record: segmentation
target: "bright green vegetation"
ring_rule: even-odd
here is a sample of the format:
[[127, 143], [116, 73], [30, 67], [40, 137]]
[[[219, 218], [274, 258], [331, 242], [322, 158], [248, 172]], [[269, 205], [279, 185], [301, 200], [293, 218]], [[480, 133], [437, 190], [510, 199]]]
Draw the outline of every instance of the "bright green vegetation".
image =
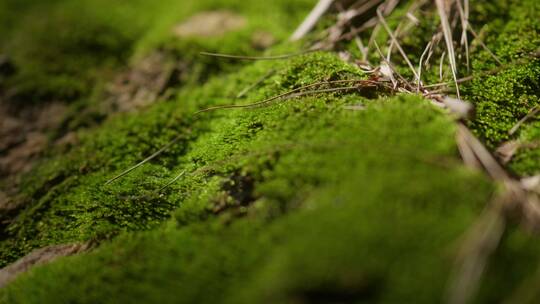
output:
[[[80, 153], [104, 150], [99, 170], [92, 170], [93, 164], [86, 164], [89, 172], [73, 181], [65, 179], [49, 191], [51, 199], [37, 204], [47, 206], [40, 211], [35, 207], [24, 213], [30, 219], [17, 225], [28, 241], [35, 234], [50, 242], [52, 230], [60, 242], [73, 241], [69, 236], [84, 237], [113, 228], [142, 229], [149, 218], [160, 219], [171, 209], [178, 207], [169, 221], [151, 232], [123, 235], [94, 252], [45, 267], [11, 285], [4, 294], [9, 301], [57, 301], [55, 288], [63, 288], [62, 301], [90, 302], [143, 300], [150, 301], [214, 302], [228, 299], [232, 302], [279, 302], [287, 300], [309, 300], [313, 297], [394, 300], [407, 298], [429, 303], [441, 296], [456, 248], [456, 241], [477, 215], [494, 188], [485, 179], [464, 169], [459, 161], [452, 138], [454, 130], [451, 121], [421, 98], [402, 96], [371, 101], [356, 94], [338, 94], [290, 100], [253, 110], [233, 110], [210, 113], [191, 125], [190, 135], [174, 150], [109, 186], [102, 186], [113, 168], [122, 169], [148, 152], [141, 143], [146, 135], [159, 146], [172, 136], [173, 128], [161, 126], [165, 133], [146, 131], [159, 120], [154, 115], [170, 112], [176, 116], [176, 130], [183, 132], [179, 105], [187, 100], [200, 105], [225, 102], [212, 98], [219, 92], [225, 95], [247, 85], [246, 75], [262, 75], [270, 64], [261, 63], [181, 96], [177, 101], [133, 118], [105, 126], [102, 134], [92, 134], [88, 141], [97, 146], [83, 147]], [[311, 83], [331, 75], [333, 79], [362, 77], [361, 73], [340, 62], [334, 55], [314, 54], [282, 63], [283, 70], [249, 95], [248, 100], [257, 100], [306, 82]], [[159, 195], [155, 191], [182, 169], [187, 174]], [[343, 106], [360, 103], [368, 107], [362, 111], [347, 110]], [[26, 234], [26, 228], [40, 222], [44, 225]], [[134, 141], [113, 143], [114, 137]], [[132, 132], [120, 136], [117, 132]]]
[[[182, 191], [172, 192], [170, 197], [164, 197], [157, 191], [185, 165], [189, 171], [197, 169], [212, 170], [212, 164], [220, 158], [226, 159], [244, 144], [242, 139], [252, 133], [256, 134], [262, 127], [253, 119], [246, 118], [240, 126], [237, 121], [229, 119], [212, 119], [215, 114], [211, 113], [195, 117], [191, 114], [197, 109], [231, 101], [228, 97], [251, 83], [251, 79], [257, 79], [275, 64], [269, 62], [248, 68], [223, 80], [216, 80], [203, 87], [180, 94], [175, 102], [162, 103], [140, 115], [121, 116], [111, 120], [95, 132], [81, 133], [82, 138], [79, 146], [66, 155], [44, 161], [42, 166], [24, 180], [23, 188], [28, 199], [25, 210], [5, 229], [10, 237], [1, 242], [2, 265], [33, 249], [49, 244], [101, 238], [123, 229], [137, 230], [150, 228], [163, 219], [186, 198]], [[329, 79], [362, 78], [361, 72], [343, 63], [332, 55], [316, 54], [290, 62], [281, 63], [281, 71], [268, 80], [264, 89], [252, 92], [250, 100], [262, 99], [305, 84]], [[117, 172], [129, 167], [164, 146], [178, 134], [182, 135], [178, 143], [157, 159], [110, 185], [104, 186], [105, 182]], [[209, 182], [198, 173], [188, 178], [188, 190], [196, 185], [206, 188]], [[270, 116], [264, 119], [278, 121], [283, 118]], [[277, 136], [276, 132], [268, 129], [268, 137]], [[223, 131], [216, 134], [209, 131], [211, 127]], [[199, 198], [194, 197], [194, 203], [199, 204]], [[222, 142], [228, 137], [232, 143]], [[271, 143], [266, 149], [270, 149], [275, 143]]]
[[[174, 101], [156, 106], [150, 111], [111, 120], [98, 130], [87, 134], [82, 145], [57, 162], [49, 161], [28, 182], [29, 195], [38, 197], [10, 228], [14, 236], [3, 242], [3, 253], [10, 252], [15, 256], [4, 256], [5, 262], [35, 247], [90, 239], [101, 241], [124, 230], [153, 230], [136, 233], [123, 233], [92, 252], [37, 268], [8, 286], [2, 293], [3, 300], [12, 303], [74, 302], [79, 303], [144, 301], [149, 302], [215, 302], [248, 303], [326, 300], [395, 302], [402, 299], [429, 304], [441, 298], [459, 245], [459, 238], [478, 215], [495, 188], [481, 175], [465, 169], [460, 163], [453, 139], [454, 128], [451, 119], [422, 99], [411, 95], [367, 100], [368, 93], [322, 95], [279, 102], [254, 110], [225, 110], [208, 113], [196, 120], [190, 115], [196, 108], [230, 102], [225, 96], [238, 91], [277, 65], [270, 62], [260, 62], [222, 79], [212, 81], [199, 89], [185, 91]], [[304, 84], [326, 79], [364, 78], [362, 73], [329, 54], [312, 54], [277, 64], [279, 72], [247, 95], [246, 101], [258, 100]], [[498, 278], [514, 274], [514, 282], [488, 281], [486, 298], [510, 295], [513, 287], [532, 271], [536, 261], [519, 260], [509, 269], [493, 269]], [[186, 134], [172, 150], [108, 186], [102, 184], [115, 173], [127, 167], [167, 142], [176, 132]], [[536, 252], [526, 241], [529, 237], [513, 232], [503, 251]], [[183, 169], [187, 174], [162, 191], [157, 191]], [[368, 107], [361, 111], [344, 108], [360, 103]], [[26, 240], [18, 244], [9, 240]], [[159, 225], [172, 212], [172, 217]]]
[[[538, 117], [533, 117], [513, 135], [508, 134], [512, 127], [532, 109], [540, 104], [540, 3], [534, 0], [521, 1], [507, 0], [471, 3], [470, 23], [478, 38], [469, 33], [470, 70], [467, 69], [464, 47], [455, 46], [460, 55], [457, 59], [459, 65], [458, 78], [474, 75], [474, 79], [460, 84], [461, 96], [475, 105], [476, 116], [469, 124], [472, 129], [493, 150], [508, 140], [517, 139], [523, 141], [523, 148], [519, 150], [509, 167], [518, 175], [531, 175], [540, 173], [538, 138], [532, 134], [536, 133]], [[414, 67], [418, 66], [422, 52], [434, 33], [439, 31], [439, 18], [435, 9], [415, 13], [420, 19], [419, 25], [411, 29], [400, 38], [401, 45]], [[442, 71], [443, 79], [439, 78], [439, 62], [445, 47], [441, 40], [439, 49], [435, 50], [429, 67], [422, 72], [422, 80], [428, 84], [438, 83], [442, 81], [453, 82], [448, 59], [444, 62]], [[405, 28], [409, 20], [404, 17], [410, 6], [404, 5], [397, 8], [395, 13], [388, 17], [387, 22], [391, 29]], [[399, 53], [395, 50], [392, 62], [400, 73], [409, 79], [415, 79], [413, 74]], [[376, 37], [384, 55], [387, 51], [387, 42], [390, 38], [387, 32], [381, 29]], [[352, 43], [346, 48], [357, 56], [361, 56], [355, 43]], [[377, 52], [373, 51], [369, 59], [373, 62], [380, 62]], [[482, 45], [482, 42], [501, 61], [500, 65]], [[368, 32], [362, 36], [366, 44], [372, 33]], [[455, 87], [450, 91], [455, 93]]]
[[[538, 147], [534, 147], [536, 139], [533, 134], [539, 129], [534, 123], [538, 118], [534, 117], [518, 130], [513, 137], [508, 134], [511, 128], [534, 107], [540, 105], [540, 34], [540, 3], [536, 1], [503, 1], [497, 6], [488, 4], [483, 18], [495, 11], [504, 16], [478, 29], [485, 39], [489, 49], [502, 61], [502, 66], [496, 63], [494, 59], [485, 51], [481, 51], [472, 59], [472, 68], [479, 76], [462, 87], [465, 95], [476, 105], [476, 118], [471, 124], [474, 130], [493, 148], [502, 143], [513, 138], [523, 138], [525, 145], [533, 147], [524, 149], [517, 154], [510, 166], [519, 175], [536, 174], [540, 172], [540, 163], [538, 159]], [[496, 71], [493, 75], [482, 75], [482, 73]]]
[[[362, 71], [341, 61], [334, 53], [315, 53], [281, 61], [262, 61], [243, 65], [222, 59], [194, 57], [201, 50], [250, 55], [261, 52], [248, 42], [255, 32], [264, 29], [282, 41], [305, 13], [311, 2], [272, 1], [264, 6], [257, 1], [193, 1], [192, 5], [169, 0], [156, 5], [137, 0], [128, 5], [118, 1], [58, 1], [47, 7], [51, 16], [45, 27], [30, 21], [9, 34], [22, 50], [17, 61], [23, 71], [14, 82], [33, 89], [19, 89], [33, 96], [59, 96], [76, 99], [101, 86], [95, 84], [130, 60], [135, 61], [158, 48], [176, 60], [191, 63], [189, 80], [175, 88], [175, 95], [141, 112], [111, 116], [97, 129], [79, 131], [80, 143], [68, 151], [52, 151], [47, 159], [23, 179], [21, 198], [26, 206], [5, 228], [0, 245], [0, 263], [3, 267], [37, 248], [55, 244], [91, 241], [98, 247], [93, 251], [34, 268], [0, 291], [2, 303], [116, 303], [120, 302], [213, 303], [293, 303], [332, 302], [435, 303], [442, 300], [464, 234], [497, 191], [497, 185], [462, 165], [454, 140], [455, 126], [448, 114], [416, 95], [393, 95], [370, 88], [305, 96], [288, 100], [279, 100], [258, 108], [218, 110], [194, 116], [195, 111], [217, 105], [253, 103], [307, 84], [323, 81], [367, 78]], [[478, 77], [462, 86], [463, 95], [477, 106], [477, 116], [470, 125], [492, 148], [510, 138], [506, 132], [539, 101], [538, 18], [537, 1], [499, 1], [473, 7], [475, 26], [495, 15], [500, 18], [477, 30], [487, 37], [486, 43], [506, 65], [496, 74]], [[475, 302], [492, 303], [506, 299], [519, 303], [537, 303], [540, 266], [538, 238], [525, 232], [510, 219], [509, 227], [487, 270]], [[250, 25], [219, 38], [176, 39], [170, 35], [172, 25], [196, 12], [222, 7], [245, 13]], [[540, 127], [533, 118], [514, 136], [529, 145], [516, 155], [510, 166], [517, 174], [538, 174]], [[29, 38], [32, 33], [38, 41], [57, 31], [44, 31], [47, 26], [66, 28], [67, 36], [52, 34], [51, 54], [66, 54], [61, 64], [25, 51], [38, 49]], [[110, 184], [105, 182], [178, 137], [178, 141], [163, 154]], [[480, 74], [498, 66], [486, 52], [475, 46], [471, 72]], [[84, 22], [72, 12], [83, 8], [88, 14], [88, 28], [69, 27], [53, 22]], [[272, 70], [276, 71], [239, 100], [234, 96]], [[403, 43], [408, 52], [417, 54], [418, 34]], [[8, 1], [2, 5], [38, 13], [38, 8]], [[298, 46], [281, 44], [271, 50], [276, 53], [298, 50]], [[65, 53], [72, 45], [85, 46], [82, 39], [90, 39], [88, 48]], [[98, 39], [103, 57], [97, 59], [94, 47]], [[434, 31], [432, 24], [422, 24], [419, 31]], [[37, 79], [54, 70], [56, 77]], [[103, 35], [86, 35], [92, 28]], [[38, 88], [48, 90], [46, 94], [33, 91]], [[428, 72], [425, 79], [438, 78]], [[174, 183], [168, 182], [184, 172]]]
[[518, 139], [522, 144], [518, 154], [514, 158], [510, 164], [511, 168], [516, 172], [526, 175], [533, 175], [538, 173], [540, 154], [540, 125], [538, 121], [530, 122], [522, 128], [520, 136]]
[[[458, 78], [474, 75], [474, 79], [460, 84], [461, 96], [475, 105], [476, 117], [470, 122], [470, 126], [477, 135], [481, 137], [488, 146], [494, 149], [506, 141], [513, 139], [523, 139], [525, 147], [518, 152], [510, 167], [517, 175], [532, 175], [540, 172], [540, 165], [535, 156], [539, 154], [537, 138], [530, 135], [531, 131], [525, 131], [529, 123], [534, 130], [535, 117], [513, 135], [508, 135], [512, 127], [532, 109], [540, 104], [540, 4], [534, 0], [523, 1], [503, 0], [471, 4], [470, 22], [478, 38], [469, 33], [470, 41], [469, 51], [470, 57], [470, 71], [467, 67], [463, 47], [455, 46], [461, 55], [457, 59], [459, 65]], [[400, 38], [401, 45], [414, 67], [418, 66], [422, 52], [434, 33], [439, 31], [439, 20], [436, 10], [415, 13], [420, 17], [420, 23]], [[438, 83], [442, 81], [453, 82], [448, 60], [443, 63], [443, 79], [439, 78], [439, 59], [445, 49], [444, 41], [440, 41], [441, 48], [434, 52], [430, 66], [422, 72], [422, 80], [428, 84]], [[408, 20], [404, 16], [409, 9], [409, 5], [402, 5], [386, 20], [391, 29], [404, 28]], [[392, 62], [400, 73], [410, 79], [415, 79], [413, 74], [396, 50]], [[384, 55], [387, 51], [388, 33], [381, 29], [376, 37]], [[360, 57], [356, 43], [352, 43], [346, 48]], [[373, 62], [380, 61], [378, 53], [373, 51], [369, 59]], [[501, 61], [500, 65], [482, 45], [482, 42]], [[368, 31], [362, 37], [366, 44], [371, 35]], [[529, 134], [521, 136], [522, 132]]]

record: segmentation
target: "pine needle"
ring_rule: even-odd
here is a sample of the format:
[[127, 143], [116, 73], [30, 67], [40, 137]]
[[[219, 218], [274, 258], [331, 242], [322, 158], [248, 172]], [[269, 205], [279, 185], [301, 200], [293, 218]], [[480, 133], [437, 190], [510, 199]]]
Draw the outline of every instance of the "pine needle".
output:
[[469, 49], [468, 41], [467, 32], [469, 25], [468, 19], [469, 17], [469, 7], [468, 0], [465, 0], [464, 5], [461, 4], [461, 0], [456, 0], [457, 5], [461, 22], [462, 31], [460, 43], [462, 45], [465, 47], [465, 51], [466, 61], [467, 72], [469, 72], [470, 68]]
[[224, 109], [247, 108], [251, 108], [261, 106], [269, 103], [275, 100], [281, 99], [289, 95], [299, 92], [303, 90], [322, 85], [327, 84], [349, 83], [358, 82], [366, 82], [366, 80], [351, 79], [349, 80], [344, 80], [326, 81], [318, 82], [300, 87], [286, 92], [263, 100], [258, 102], [253, 103], [244, 105], [227, 105], [217, 106], [211, 107], [197, 111], [194, 115], [198, 115], [202, 113], [220, 109]]
[[271, 69], [271, 70], [261, 77], [254, 83], [250, 85], [245, 88], [239, 93], [237, 94], [236, 98], [240, 98], [242, 97], [254, 88], [261, 84], [262, 82], [274, 74], [276, 71], [275, 69]]
[[[356, 82], [371, 85], [376, 85], [375, 82], [367, 80], [350, 79], [346, 80], [324, 81], [311, 84], [297, 88], [276, 96], [271, 97], [262, 101], [246, 105], [226, 105], [207, 108], [194, 113], [194, 116], [198, 115], [202, 113], [220, 109], [243, 108], [250, 108], [263, 105], [278, 99], [289, 99], [302, 96], [320, 93], [325, 93], [350, 90], [359, 88], [359, 85], [351, 86], [345, 86], [334, 88], [313, 90], [302, 92], [300, 91], [310, 88], [326, 84], [351, 83]], [[107, 185], [122, 177], [153, 159], [161, 154], [183, 137], [179, 135], [154, 153], [138, 163], [110, 179], [104, 184]]]
[[540, 111], [540, 106], [536, 106], [529, 110], [529, 111], [526, 116], [525, 116], [521, 119], [512, 127], [508, 133], [509, 135], [513, 135], [521, 126], [523, 124], [528, 120], [537, 115]]
[[478, 35], [471, 26], [472, 25], [468, 24], [468, 29], [475, 38], [477, 41], [488, 54], [500, 65], [504, 65], [503, 64], [499, 58], [490, 50], [484, 42], [480, 39]]
[[182, 170], [181, 172], [170, 181], [158, 190], [159, 193], [171, 185], [179, 179], [185, 174], [186, 170]]
[[448, 20], [445, 8], [444, 0], [435, 0], [441, 22], [442, 27], [445, 40], [447, 46], [448, 56], [452, 72], [452, 74], [456, 87], [456, 91], [458, 99], [461, 99], [460, 95], [459, 88], [457, 81], [457, 66], [455, 56], [455, 52], [453, 44], [451, 28]]
[[140, 162], [124, 171], [116, 176], [108, 180], [105, 184], [106, 185], [107, 185], [120, 178], [137, 168], [141, 166], [149, 161], [153, 159], [165, 151], [173, 145], [179, 140], [183, 137], [182, 134], [180, 134], [172, 140], [157, 151]]
[[302, 55], [322, 50], [319, 48], [315, 48], [294, 53], [278, 55], [270, 56], [248, 56], [228, 54], [208, 52], [201, 52], [198, 54], [205, 56], [215, 57], [228, 59], [245, 60], [276, 60], [285, 59]]
[[380, 9], [377, 9], [377, 14], [380, 21], [384, 28], [387, 32], [398, 49], [403, 58], [417, 79], [419, 79], [419, 76], [416, 71], [410, 60], [408, 58], [406, 54], [397, 40], [395, 36], [386, 22], [382, 13]]
[[421, 82], [422, 66], [424, 59], [424, 58], [428, 53], [431, 48], [432, 44], [432, 41], [428, 42], [428, 43], [420, 57], [419, 61], [418, 70], [417, 89], [417, 91], [420, 91]]
[[319, 20], [330, 8], [334, 1], [335, 0], [319, 0], [319, 1], [309, 14], [295, 31], [290, 38], [291, 41], [296, 41], [302, 39], [306, 34], [312, 30]]

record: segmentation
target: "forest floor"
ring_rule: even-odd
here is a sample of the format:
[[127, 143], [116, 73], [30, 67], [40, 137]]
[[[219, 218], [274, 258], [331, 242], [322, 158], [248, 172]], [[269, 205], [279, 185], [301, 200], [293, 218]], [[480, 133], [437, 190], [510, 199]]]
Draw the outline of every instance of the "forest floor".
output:
[[501, 0], [477, 3], [459, 0], [273, 1], [266, 3], [254, 0], [144, 1], [79, 0], [29, 1], [7, 0], [0, 3], [0, 149], [0, 302], [10, 303], [422, 303], [539, 303], [540, 299], [540, 75], [540, 1]]

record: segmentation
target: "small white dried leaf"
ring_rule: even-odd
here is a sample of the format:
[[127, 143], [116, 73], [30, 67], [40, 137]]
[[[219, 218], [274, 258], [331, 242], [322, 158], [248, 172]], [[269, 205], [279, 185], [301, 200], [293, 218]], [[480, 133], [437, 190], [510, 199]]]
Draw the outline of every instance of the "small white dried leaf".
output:
[[521, 183], [523, 188], [530, 191], [540, 191], [540, 175], [536, 175], [534, 176], [526, 177], [521, 179]]
[[446, 96], [445, 98], [444, 96], [443, 102], [449, 110], [458, 115], [459, 118], [467, 118], [471, 116], [474, 111], [474, 109], [473, 105], [468, 102], [458, 99]]
[[342, 51], [338, 53], [340, 59], [345, 62], [350, 62], [352, 61], [352, 57], [351, 53], [350, 53], [346, 51]]
[[393, 72], [389, 65], [385, 62], [382, 62], [380, 66], [380, 72], [383, 76], [384, 77], [389, 80], [392, 80], [393, 83], [395, 79], [394, 80]]

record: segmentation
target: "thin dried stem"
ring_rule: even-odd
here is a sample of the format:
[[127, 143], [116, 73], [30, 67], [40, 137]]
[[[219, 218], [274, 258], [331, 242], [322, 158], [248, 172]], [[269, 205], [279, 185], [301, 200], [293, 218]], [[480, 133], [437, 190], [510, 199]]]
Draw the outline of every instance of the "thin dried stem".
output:
[[468, 29], [477, 41], [488, 54], [500, 65], [504, 65], [503, 64], [499, 58], [490, 50], [484, 42], [480, 39], [478, 35], [469, 23], [468, 25]]
[[458, 99], [461, 99], [460, 95], [459, 88], [457, 81], [457, 66], [455, 57], [455, 53], [453, 44], [451, 28], [446, 13], [444, 0], [435, 0], [441, 22], [442, 27], [445, 40], [447, 46], [448, 56], [452, 72], [452, 74], [456, 87], [456, 91]]
[[421, 82], [422, 68], [422, 64], [424, 60], [424, 58], [431, 48], [432, 44], [432, 41], [429, 41], [427, 45], [420, 57], [419, 61], [418, 70], [417, 89], [417, 91], [420, 91]]
[[180, 134], [177, 136], [172, 140], [157, 151], [135, 165], [129, 168], [112, 178], [108, 180], [105, 184], [106, 185], [107, 185], [120, 178], [137, 168], [141, 166], [161, 154], [183, 137], [183, 136], [184, 135]]
[[506, 181], [510, 180], [509, 176], [506, 172], [487, 149], [471, 132], [463, 123], [458, 123], [458, 132], [461, 132], [463, 137], [471, 148], [482, 165], [485, 169], [488, 174], [495, 180]]
[[458, 149], [465, 165], [473, 169], [481, 169], [482, 167], [480, 163], [476, 157], [474, 152], [469, 145], [462, 132], [457, 132], [456, 135], [456, 141]]
[[185, 174], [186, 170], [182, 170], [181, 172], [170, 181], [158, 190], [159, 193], [171, 185], [179, 179]]
[[334, 0], [319, 0], [319, 1], [309, 14], [295, 31], [290, 38], [291, 41], [296, 41], [302, 39], [306, 34], [312, 30], [322, 16], [328, 11], [332, 4], [333, 4]]
[[261, 101], [245, 105], [227, 105], [211, 107], [204, 109], [198, 111], [193, 114], [198, 116], [198, 114], [215, 110], [222, 109], [247, 108], [251, 108], [261, 106], [269, 103], [275, 100], [283, 98], [287, 96], [303, 90], [322, 85], [327, 84], [349, 83], [365, 81], [365, 80], [352, 79], [348, 80], [344, 80], [326, 81], [318, 82], [303, 86], [272, 97], [265, 99]]
[[539, 107], [538, 105], [529, 110], [529, 111], [526, 116], [525, 116], [521, 119], [510, 129], [508, 133], [509, 135], [513, 135], [526, 121], [532, 118], [537, 115], [540, 111], [540, 105]]
[[237, 94], [236, 98], [241, 98], [250, 91], [259, 85], [268, 78], [272, 76], [276, 71], [275, 69], [270, 69], [266, 74], [261, 77], [254, 83], [250, 85], [245, 88], [239, 93]]
[[466, 60], [467, 74], [470, 70], [469, 47], [468, 43], [467, 30], [469, 26], [468, 18], [469, 16], [468, 4], [467, 0], [465, 0], [465, 4], [463, 5], [461, 4], [461, 0], [456, 0], [457, 5], [461, 23], [462, 31], [461, 37], [460, 44], [465, 47], [465, 54]]
[[470, 230], [469, 230], [463, 243], [461, 255], [457, 262], [448, 288], [447, 299], [447, 304], [457, 304], [470, 303], [477, 289], [490, 257], [497, 248], [505, 229], [506, 223], [503, 213], [503, 206], [502, 198], [496, 198], [486, 209]]
[[443, 70], [444, 60], [446, 53], [444, 50], [443, 52], [440, 59], [439, 68], [439, 80], [442, 81], [443, 79]]
[[245, 60], [276, 60], [285, 59], [289, 58], [303, 55], [309, 53], [318, 51], [322, 50], [319, 48], [313, 48], [315, 49], [310, 49], [299, 52], [287, 54], [270, 56], [248, 56], [228, 54], [217, 53], [207, 52], [201, 52], [198, 54], [205, 56], [215, 57], [228, 59]]
[[377, 9], [377, 14], [380, 21], [380, 22], [391, 38], [394, 42], [400, 53], [407, 64], [417, 79], [419, 78], [419, 76], [416, 71], [414, 67], [399, 43], [389, 27], [384, 18], [380, 9]]
[[[303, 92], [299, 91], [326, 84], [351, 83], [357, 82], [359, 83], [371, 85], [376, 85], [376, 83], [372, 81], [366, 80], [350, 79], [352, 80], [343, 80], [327, 81], [310, 84], [264, 100], [256, 103], [245, 105], [230, 105], [218, 106], [204, 109], [194, 113], [194, 117], [202, 113], [220, 109], [243, 108], [250, 108], [260, 106], [268, 103], [274, 100], [285, 98], [286, 99], [319, 93], [325, 93], [350, 90], [358, 88], [358, 85], [326, 89], [314, 90]], [[143, 160], [110, 179], [104, 184], [107, 185], [122, 177], [160, 155], [182, 138], [182, 135], [180, 134], [157, 151]]]

